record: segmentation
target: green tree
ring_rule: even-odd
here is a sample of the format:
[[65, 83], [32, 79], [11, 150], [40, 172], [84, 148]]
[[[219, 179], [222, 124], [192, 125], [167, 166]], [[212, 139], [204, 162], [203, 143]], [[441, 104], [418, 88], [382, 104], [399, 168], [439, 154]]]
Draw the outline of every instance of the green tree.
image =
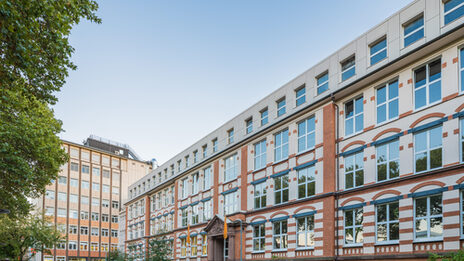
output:
[[126, 254], [118, 250], [112, 250], [108, 252], [106, 258], [107, 261], [123, 261], [127, 260], [127, 258]]
[[462, 249], [457, 252], [450, 253], [444, 254], [440, 254], [430, 253], [429, 260], [430, 261], [464, 261], [464, 250]]
[[163, 238], [159, 238], [153, 239], [149, 241], [147, 256], [147, 261], [167, 261], [171, 260], [170, 256], [172, 256], [172, 252], [171, 241], [167, 240], [164, 236]]
[[49, 221], [38, 214], [30, 214], [19, 219], [13, 219], [5, 215], [0, 216], [0, 259], [3, 260], [7, 259], [12, 260], [28, 260], [35, 254], [26, 255], [29, 249], [32, 248], [37, 252], [41, 252], [45, 254], [50, 252], [48, 249], [53, 247], [63, 239], [60, 233]]
[[61, 131], [62, 122], [56, 119], [50, 106], [55, 104], [58, 99], [54, 96], [62, 87], [70, 69], [77, 69], [71, 61], [71, 55], [74, 50], [68, 40], [72, 28], [83, 18], [100, 24], [100, 20], [95, 13], [98, 8], [97, 2], [90, 0], [56, 0], [52, 1], [34, 0], [2, 0], [0, 4], [0, 190], [0, 209], [7, 209], [11, 211], [10, 217], [24, 216], [32, 208], [27, 198], [35, 197], [43, 193], [46, 185], [56, 178], [60, 165], [66, 162], [66, 153], [60, 147], [61, 143], [57, 135]]

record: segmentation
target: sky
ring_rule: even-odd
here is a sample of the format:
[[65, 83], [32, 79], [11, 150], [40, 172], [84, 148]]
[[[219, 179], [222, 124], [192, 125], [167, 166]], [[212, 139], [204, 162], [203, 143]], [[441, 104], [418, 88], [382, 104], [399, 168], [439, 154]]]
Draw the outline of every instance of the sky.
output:
[[59, 137], [79, 144], [91, 134], [128, 144], [145, 160], [155, 159], [162, 164], [249, 107], [387, 18], [411, 2], [406, 0], [291, 0], [236, 0], [232, 1], [180, 0], [147, 1], [137, 0], [102, 0], [97, 14], [102, 20], [102, 25], [83, 21], [72, 30], [70, 42], [75, 49], [72, 59], [79, 69], [70, 72], [65, 85], [57, 95], [59, 101], [54, 107], [56, 117], [63, 121], [63, 130]]

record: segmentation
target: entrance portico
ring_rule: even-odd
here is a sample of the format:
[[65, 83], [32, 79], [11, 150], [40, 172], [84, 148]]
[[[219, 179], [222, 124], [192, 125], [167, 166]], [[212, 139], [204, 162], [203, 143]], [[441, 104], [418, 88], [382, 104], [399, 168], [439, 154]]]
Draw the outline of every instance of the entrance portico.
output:
[[[227, 236], [228, 234], [227, 243], [224, 239], [224, 219], [218, 215], [215, 215], [205, 228], [204, 230], [207, 234], [208, 246], [208, 261], [231, 261], [240, 260], [240, 243], [242, 243], [242, 250], [244, 255], [245, 245], [244, 247], [245, 242], [240, 240], [240, 224], [239, 220], [229, 221], [228, 224]], [[242, 226], [243, 232], [243, 238], [245, 234], [245, 225]]]

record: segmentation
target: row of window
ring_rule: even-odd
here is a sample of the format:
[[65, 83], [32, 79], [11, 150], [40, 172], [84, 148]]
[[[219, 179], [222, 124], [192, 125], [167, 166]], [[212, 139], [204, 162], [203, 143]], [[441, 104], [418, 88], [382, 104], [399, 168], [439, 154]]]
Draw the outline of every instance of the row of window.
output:
[[[83, 165], [85, 164], [81, 165], [81, 173], [86, 174], [90, 174], [90, 166], [88, 165]], [[70, 167], [71, 171], [74, 171], [78, 172], [79, 170], [79, 163], [73, 162], [71, 162]], [[96, 176], [100, 176], [100, 168], [98, 167], [92, 167], [92, 175]], [[103, 169], [102, 172], [102, 176], [105, 178], [110, 178], [110, 170], [107, 169]], [[119, 173], [117, 172], [113, 172], [113, 179], [115, 180], [119, 180]]]
[[[186, 198], [190, 195], [194, 195], [199, 193], [200, 189], [200, 174], [201, 173], [197, 172], [191, 175], [191, 180], [192, 182], [189, 191], [189, 179], [187, 178], [182, 179], [181, 183], [182, 199]], [[213, 177], [212, 168], [213, 167], [209, 166], [205, 168], [204, 168], [202, 172], [203, 173], [202, 186], [202, 190], [205, 191], [211, 188], [213, 183]], [[230, 161], [226, 172], [229, 175], [233, 176], [233, 171], [235, 171], [236, 167], [237, 166], [233, 166], [234, 170], [229, 169], [231, 168]]]
[[[100, 191], [100, 187], [103, 193], [110, 193], [110, 186], [105, 184], [100, 185], [100, 183], [92, 182], [92, 190], [95, 191]], [[81, 183], [81, 188], [84, 189], [89, 189], [90, 187], [90, 182], [88, 181], [82, 180]], [[70, 186], [73, 187], [78, 187], [79, 183], [77, 179], [70, 179]], [[53, 198], [50, 199], [54, 199], [54, 195], [54, 191], [50, 190], [47, 190], [46, 197], [48, 198], [53, 197]], [[112, 194], [118, 195], [119, 193], [119, 187], [113, 186], [112, 187]], [[59, 184], [66, 184], [66, 177], [60, 176], [58, 180]], [[57, 194], [64, 193], [64, 197], [66, 197], [66, 192], [60, 192]]]
[[[98, 236], [99, 234], [100, 229], [101, 231], [101, 236], [107, 237], [109, 236], [109, 232], [110, 230], [105, 228], [91, 227], [90, 230], [90, 234], [93, 236]], [[80, 226], [79, 234], [82, 235], [89, 235], [89, 227], [87, 226]], [[78, 229], [76, 225], [69, 225], [68, 233], [71, 234], [78, 234]], [[111, 229], [111, 237], [118, 237], [118, 230]]]
[[[80, 158], [81, 160], [90, 161], [90, 154], [88, 151], [84, 151], [82, 150], [80, 154]], [[79, 159], [79, 149], [75, 148], [70, 148], [70, 156], [73, 158]], [[101, 156], [101, 164], [106, 166], [110, 166], [110, 157], [105, 156]], [[120, 164], [120, 160], [117, 158], [113, 157], [111, 160], [111, 164], [113, 168], [119, 168]], [[92, 163], [100, 164], [100, 154], [94, 153], [93, 151], [92, 156]]]
[[[68, 215], [65, 208], [58, 208], [57, 211], [56, 216], [59, 217], [67, 217], [75, 219], [79, 219], [79, 211], [70, 209]], [[46, 207], [45, 210], [45, 215], [50, 216], [54, 216], [55, 214], [54, 209], [56, 208], [52, 207]], [[89, 212], [87, 211], [81, 211], [80, 219], [83, 220], [89, 220]], [[99, 220], [99, 216], [100, 214], [97, 212], [91, 212], [90, 216], [92, 221], [97, 221]], [[101, 219], [104, 222], [109, 222], [109, 215], [107, 214], [101, 214]], [[117, 223], [118, 221], [118, 217], [117, 215], [113, 215], [112, 214], [111, 219], [113, 223]]]
[[[115, 251], [118, 249], [117, 244], [113, 244], [112, 243], [110, 248], [108, 243], [101, 243], [99, 249], [99, 243], [93, 242], [90, 243], [90, 249], [88, 242], [83, 242], [82, 240], [79, 244], [80, 247], [79, 250], [84, 251], [103, 251], [101, 252]], [[78, 248], [78, 242], [74, 241], [69, 241], [68, 244], [68, 250], [77, 250]], [[59, 249], [65, 250], [66, 248], [66, 243], [62, 242], [64, 243], [59, 243], [56, 248]], [[66, 259], [67, 258], [63, 257], [65, 259], [59, 259], [59, 257], [57, 257], [57, 261], [61, 260], [65, 261]], [[49, 260], [46, 258], [44, 258], [44, 260]], [[53, 261], [53, 258], [51, 258], [51, 261]]]
[[165, 233], [173, 230], [174, 228], [173, 214], [170, 214], [166, 216], [162, 216], [159, 218], [152, 219], [150, 222], [150, 233], [151, 235], [155, 235], [161, 233]]
[[[67, 200], [67, 193], [65, 192], [58, 192], [58, 197], [56, 198], [60, 201], [62, 201], [66, 202]], [[69, 194], [69, 202], [72, 203], [78, 203], [79, 196], [76, 194]], [[55, 191], [47, 190], [46, 193], [46, 198], [49, 199], [55, 199]], [[100, 198], [94, 197], [92, 197], [92, 201], [91, 205], [94, 206], [100, 206]], [[102, 199], [101, 202], [101, 206], [104, 207], [109, 208], [110, 206], [110, 200], [106, 199]], [[89, 197], [87, 196], [81, 196], [81, 204], [88, 205], [89, 203]], [[115, 208], [119, 208], [119, 202], [117, 201], [112, 201], [112, 207]]]
[[[187, 255], [187, 249], [189, 246], [190, 250], [189, 257], [206, 256], [208, 255], [208, 251], [207, 253], [208, 245], [207, 247], [208, 242], [207, 237], [206, 235], [201, 235], [199, 236], [190, 236], [190, 244], [187, 244], [187, 239], [185, 238], [181, 238], [181, 246], [180, 250], [181, 250], [180, 256], [182, 257], [186, 257]], [[198, 237], [201, 237], [201, 243], [199, 243]]]
[[[189, 220], [189, 208], [185, 208], [181, 210], [181, 223], [182, 227], [187, 227], [188, 224], [194, 225], [199, 223], [201, 222], [205, 222], [211, 219], [212, 217], [212, 200], [208, 200], [197, 204], [190, 207], [191, 212], [190, 219], [190, 223]], [[200, 216], [199, 205], [203, 206], [202, 207], [202, 213]], [[237, 210], [233, 211], [236, 212]]]

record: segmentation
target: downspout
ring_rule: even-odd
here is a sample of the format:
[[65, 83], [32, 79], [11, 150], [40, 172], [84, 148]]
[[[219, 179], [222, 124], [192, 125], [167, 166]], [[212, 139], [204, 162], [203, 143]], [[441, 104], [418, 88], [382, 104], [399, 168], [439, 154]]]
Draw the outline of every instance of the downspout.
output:
[[336, 136], [335, 140], [336, 146], [336, 171], [335, 169], [336, 177], [336, 187], [335, 196], [336, 210], [335, 208], [336, 214], [336, 241], [335, 239], [336, 245], [336, 251], [335, 260], [338, 260], [339, 256], [339, 213], [338, 209], [339, 203], [339, 192], [338, 194], [339, 188], [339, 140], [338, 142], [339, 136], [339, 108], [337, 104], [335, 102], [335, 98], [333, 93], [332, 92], [331, 99], [333, 103], [336, 108], [335, 122], [336, 126]]

